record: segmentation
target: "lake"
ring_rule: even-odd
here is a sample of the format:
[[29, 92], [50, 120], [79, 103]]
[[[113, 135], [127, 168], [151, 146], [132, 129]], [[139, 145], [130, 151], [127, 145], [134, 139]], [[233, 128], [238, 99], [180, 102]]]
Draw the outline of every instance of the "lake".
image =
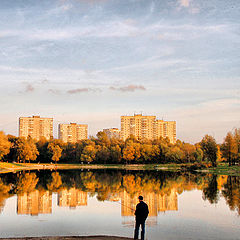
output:
[[0, 174], [0, 237], [52, 236], [101, 235], [110, 235], [132, 237], [134, 229], [134, 210], [138, 201], [137, 196], [142, 195], [149, 208], [149, 215], [146, 230], [146, 239], [151, 240], [212, 239], [240, 239], [240, 177], [228, 176], [218, 176], [210, 174], [200, 173], [157, 171], [77, 170], [51, 171], [41, 171], [21, 172], [4, 174]]

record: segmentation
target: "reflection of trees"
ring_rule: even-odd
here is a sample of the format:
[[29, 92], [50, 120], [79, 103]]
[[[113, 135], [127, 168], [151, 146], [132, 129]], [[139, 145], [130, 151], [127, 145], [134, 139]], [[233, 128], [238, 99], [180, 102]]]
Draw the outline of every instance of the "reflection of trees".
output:
[[5, 204], [5, 200], [9, 197], [10, 186], [5, 184], [4, 183], [0, 177], [0, 213], [1, 213]]
[[203, 198], [208, 200], [211, 204], [218, 202], [220, 190], [223, 187], [222, 193], [231, 209], [236, 209], [239, 213], [239, 200], [240, 196], [239, 177], [216, 176], [209, 174], [199, 174], [159, 171], [112, 171], [104, 170], [82, 171], [72, 171], [70, 170], [57, 172], [44, 171], [27, 173], [9, 174], [2, 175], [2, 180], [0, 180], [0, 204], [8, 197], [10, 193], [15, 193], [20, 194], [29, 193], [35, 190], [42, 191], [58, 192], [64, 189], [68, 190], [73, 188], [82, 191], [87, 192], [92, 196], [96, 195], [98, 200], [102, 201], [110, 199], [119, 199], [120, 194], [125, 191], [131, 198], [142, 193], [150, 194], [153, 193], [159, 196], [170, 196], [173, 189], [180, 195], [183, 191], [190, 191], [194, 189], [203, 190]]
[[38, 182], [38, 179], [36, 173], [30, 172], [32, 173], [25, 173], [20, 176], [17, 182], [15, 190], [17, 194], [25, 193], [26, 192], [30, 192], [34, 190]]
[[233, 210], [237, 210], [238, 214], [240, 214], [240, 177], [232, 176], [228, 176], [227, 182], [224, 186], [223, 191], [222, 189], [222, 194], [226, 200], [227, 204], [228, 204], [230, 209], [233, 211]]
[[218, 202], [219, 196], [218, 186], [217, 181], [217, 177], [216, 175], [212, 175], [208, 181], [208, 185], [203, 190], [203, 196], [204, 200], [207, 199], [208, 199], [208, 200], [211, 204], [216, 203]]
[[49, 179], [49, 182], [47, 184], [47, 188], [49, 191], [56, 192], [60, 190], [62, 186], [62, 181], [61, 177], [58, 172], [53, 172], [51, 175], [51, 179]]

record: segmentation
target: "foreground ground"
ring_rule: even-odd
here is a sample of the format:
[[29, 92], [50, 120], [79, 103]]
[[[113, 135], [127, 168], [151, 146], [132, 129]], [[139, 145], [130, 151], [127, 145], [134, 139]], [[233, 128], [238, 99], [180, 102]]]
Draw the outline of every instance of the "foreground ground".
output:
[[133, 238], [120, 237], [114, 236], [72, 236], [70, 237], [34, 237], [16, 238], [0, 238], [2, 240], [129, 240]]

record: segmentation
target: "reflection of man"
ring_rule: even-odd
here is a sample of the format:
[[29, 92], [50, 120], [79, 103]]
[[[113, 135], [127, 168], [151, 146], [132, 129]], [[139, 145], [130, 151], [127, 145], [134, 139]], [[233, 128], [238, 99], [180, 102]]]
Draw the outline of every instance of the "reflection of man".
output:
[[147, 218], [149, 212], [148, 207], [148, 206], [144, 201], [143, 203], [143, 198], [144, 197], [140, 196], [137, 198], [139, 199], [139, 203], [137, 204], [135, 212], [136, 220], [135, 230], [134, 235], [134, 239], [138, 239], [139, 232], [139, 228], [141, 224], [141, 240], [144, 240], [145, 228], [145, 222]]

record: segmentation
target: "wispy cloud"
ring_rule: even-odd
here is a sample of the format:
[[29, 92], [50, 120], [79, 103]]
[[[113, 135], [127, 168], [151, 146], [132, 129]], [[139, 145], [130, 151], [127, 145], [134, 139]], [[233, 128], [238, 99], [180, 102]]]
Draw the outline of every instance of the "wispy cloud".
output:
[[[222, 33], [231, 34], [238, 26], [223, 24], [202, 25], [186, 24], [177, 24], [173, 25], [164, 23], [161, 21], [146, 25], [143, 25], [131, 19], [125, 19], [123, 20], [115, 20], [84, 25], [71, 27], [55, 28], [54, 29], [50, 28], [29, 29], [21, 30], [17, 29], [5, 30], [0, 31], [0, 38], [7, 38], [12, 37], [20, 39], [39, 42], [40, 41], [65, 41], [73, 39], [83, 38], [135, 38], [139, 36], [142, 38], [146, 38], [164, 40], [179, 41], [177, 40], [193, 39], [215, 33]], [[51, 47], [52, 42], [47, 44], [34, 47], [33, 51], [42, 51], [47, 48]], [[193, 12], [197, 10], [191, 6], [186, 9]], [[180, 9], [184, 7], [181, 4]]]
[[69, 90], [66, 92], [69, 94], [75, 94], [87, 92], [91, 92], [102, 91], [100, 89], [94, 88], [79, 88], [75, 89]]
[[144, 86], [140, 85], [129, 85], [127, 86], [119, 87], [115, 87], [111, 86], [109, 89], [115, 91], [129, 92], [133, 92], [137, 90], [141, 90], [145, 91], [146, 89]]

